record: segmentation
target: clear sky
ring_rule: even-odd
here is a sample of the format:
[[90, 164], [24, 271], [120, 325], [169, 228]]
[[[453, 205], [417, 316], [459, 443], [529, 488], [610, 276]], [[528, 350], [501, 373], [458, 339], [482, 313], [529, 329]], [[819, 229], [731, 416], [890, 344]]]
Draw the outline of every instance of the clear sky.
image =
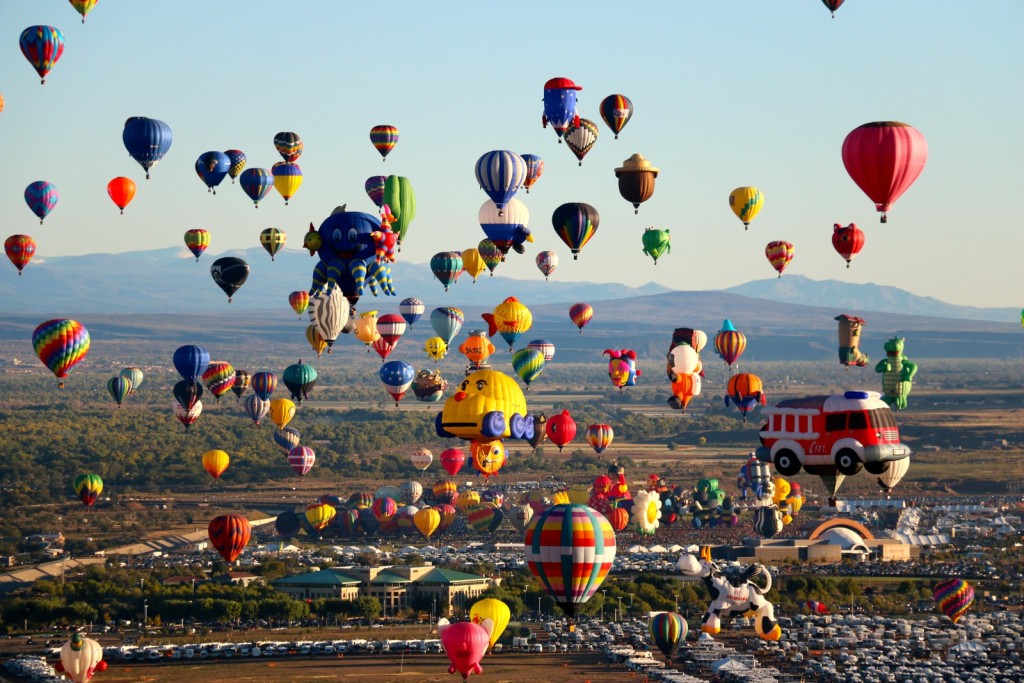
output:
[[[765, 243], [779, 238], [795, 243], [796, 257], [786, 274], [890, 285], [962, 305], [1024, 306], [1019, 263], [1024, 239], [1014, 207], [1022, 197], [1024, 4], [1018, 0], [847, 0], [833, 19], [819, 0], [667, 0], [663, 2], [352, 2], [336, 0], [101, 0], [83, 25], [67, 0], [3, 0], [0, 4], [0, 91], [7, 104], [0, 116], [0, 220], [7, 234], [28, 233], [39, 243], [38, 257], [181, 246], [184, 230], [201, 226], [213, 232], [212, 254], [256, 244], [263, 227], [283, 228], [295, 250], [310, 221], [319, 224], [337, 204], [371, 212], [362, 184], [369, 175], [396, 173], [411, 178], [419, 207], [400, 258], [424, 263], [437, 251], [469, 248], [484, 238], [476, 213], [486, 197], [474, 181], [473, 164], [484, 151], [506, 149], [543, 156], [547, 169], [526, 200], [537, 242], [499, 268], [502, 275], [536, 279], [535, 253], [552, 248], [562, 259], [553, 279], [618, 281], [637, 286], [651, 280], [678, 289], [722, 288], [775, 275], [764, 256]], [[914, 125], [929, 140], [928, 166], [880, 226], [873, 205], [845, 173], [839, 150], [847, 133], [861, 123], [894, 119]], [[194, 173], [194, 162], [205, 150], [243, 149], [251, 166], [269, 167], [280, 159], [272, 144], [278, 131], [295, 131], [302, 137], [304, 183], [287, 208], [275, 191], [255, 210], [240, 188], [226, 180], [213, 197]], [[543, 83], [562, 75], [582, 85], [578, 112], [601, 126], [600, 138], [582, 166], [541, 122]], [[123, 122], [136, 114], [164, 120], [173, 129], [173, 145], [148, 182], [121, 142]], [[572, 201], [591, 202], [601, 213], [600, 229], [575, 263], [551, 228], [554, 207]], [[20, 30], [34, 24], [56, 25], [65, 35], [66, 51], [43, 85], [18, 48]], [[661, 169], [654, 194], [637, 215], [617, 191], [614, 168], [636, 151]], [[726, 205], [728, 193], [739, 185], [757, 185], [765, 194], [765, 206], [747, 233]], [[856, 222], [867, 234], [867, 245], [850, 270], [831, 247], [832, 224]], [[24, 186], [42, 178], [58, 186], [61, 201], [42, 227], [23, 202]], [[630, 96], [636, 112], [617, 141], [600, 120], [597, 104], [612, 92]], [[655, 266], [641, 251], [640, 234], [651, 225], [671, 230], [673, 251]], [[140, 191], [122, 217], [105, 194], [106, 182], [119, 174], [134, 178]], [[369, 127], [382, 122], [400, 127], [400, 142], [384, 164], [369, 142]]]

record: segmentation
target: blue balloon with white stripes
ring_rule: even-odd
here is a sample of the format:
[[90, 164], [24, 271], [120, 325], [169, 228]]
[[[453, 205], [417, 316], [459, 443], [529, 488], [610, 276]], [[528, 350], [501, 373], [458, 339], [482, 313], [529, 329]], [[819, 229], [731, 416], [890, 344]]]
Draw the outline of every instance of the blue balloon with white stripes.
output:
[[122, 136], [124, 144], [129, 153], [142, 167], [146, 172], [146, 179], [150, 177], [150, 169], [158, 163], [168, 152], [172, 143], [172, 133], [170, 127], [162, 121], [145, 117], [132, 117], [126, 120]]
[[526, 179], [527, 167], [526, 161], [518, 154], [507, 150], [494, 150], [485, 154], [477, 161], [475, 171], [477, 179], [481, 187], [501, 212], [507, 203], [523, 185]]

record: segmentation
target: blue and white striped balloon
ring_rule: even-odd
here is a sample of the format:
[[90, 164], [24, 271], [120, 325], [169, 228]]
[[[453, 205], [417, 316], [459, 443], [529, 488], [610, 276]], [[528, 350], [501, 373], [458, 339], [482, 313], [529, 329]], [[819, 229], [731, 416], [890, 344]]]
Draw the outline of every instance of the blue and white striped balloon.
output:
[[527, 165], [525, 161], [519, 154], [506, 150], [494, 150], [483, 155], [477, 162], [475, 171], [477, 179], [481, 187], [501, 212], [505, 205], [523, 185], [526, 179]]

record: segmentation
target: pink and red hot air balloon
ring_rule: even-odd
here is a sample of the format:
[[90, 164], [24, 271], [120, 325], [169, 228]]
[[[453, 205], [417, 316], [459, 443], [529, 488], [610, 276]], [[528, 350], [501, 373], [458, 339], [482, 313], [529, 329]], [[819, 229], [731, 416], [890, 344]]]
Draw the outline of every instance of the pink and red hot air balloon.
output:
[[908, 124], [894, 121], [868, 123], [860, 126], [848, 134], [842, 145], [842, 159], [847, 171], [853, 180], [875, 204], [877, 211], [881, 213], [880, 222], [887, 223], [887, 211], [915, 181], [921, 173], [927, 160], [928, 150], [927, 142], [921, 133]]
[[848, 269], [852, 260], [863, 248], [865, 241], [865, 234], [853, 223], [844, 227], [837, 223], [833, 227], [832, 243], [834, 248], [847, 262]]
[[770, 242], [766, 245], [765, 252], [766, 257], [772, 266], [778, 273], [778, 277], [781, 278], [783, 272], [792, 260], [794, 256], [794, 247], [792, 243], [780, 240]]
[[569, 308], [569, 316], [572, 321], [579, 329], [581, 334], [585, 326], [589, 323], [593, 316], [594, 311], [592, 306], [586, 303], [576, 303]]

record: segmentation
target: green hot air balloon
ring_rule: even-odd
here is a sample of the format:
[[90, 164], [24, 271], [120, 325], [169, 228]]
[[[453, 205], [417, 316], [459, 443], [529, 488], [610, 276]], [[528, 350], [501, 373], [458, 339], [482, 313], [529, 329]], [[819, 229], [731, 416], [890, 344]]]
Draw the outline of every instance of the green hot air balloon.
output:
[[545, 364], [545, 360], [543, 352], [535, 348], [528, 347], [515, 352], [512, 357], [512, 364], [515, 371], [527, 386], [527, 390], [529, 390], [529, 386], [542, 372]]
[[643, 248], [643, 253], [653, 258], [655, 266], [662, 254], [670, 253], [671, 249], [670, 242], [670, 231], [652, 228], [646, 228], [642, 236]]
[[132, 384], [130, 380], [120, 376], [114, 376], [109, 379], [107, 383], [107, 390], [120, 408], [122, 403], [130, 394], [132, 390]]
[[300, 360], [297, 364], [290, 365], [285, 370], [282, 378], [284, 383], [291, 393], [291, 398], [301, 405], [303, 399], [308, 398], [308, 394], [315, 386], [317, 379], [317, 372], [312, 366], [305, 364]]

